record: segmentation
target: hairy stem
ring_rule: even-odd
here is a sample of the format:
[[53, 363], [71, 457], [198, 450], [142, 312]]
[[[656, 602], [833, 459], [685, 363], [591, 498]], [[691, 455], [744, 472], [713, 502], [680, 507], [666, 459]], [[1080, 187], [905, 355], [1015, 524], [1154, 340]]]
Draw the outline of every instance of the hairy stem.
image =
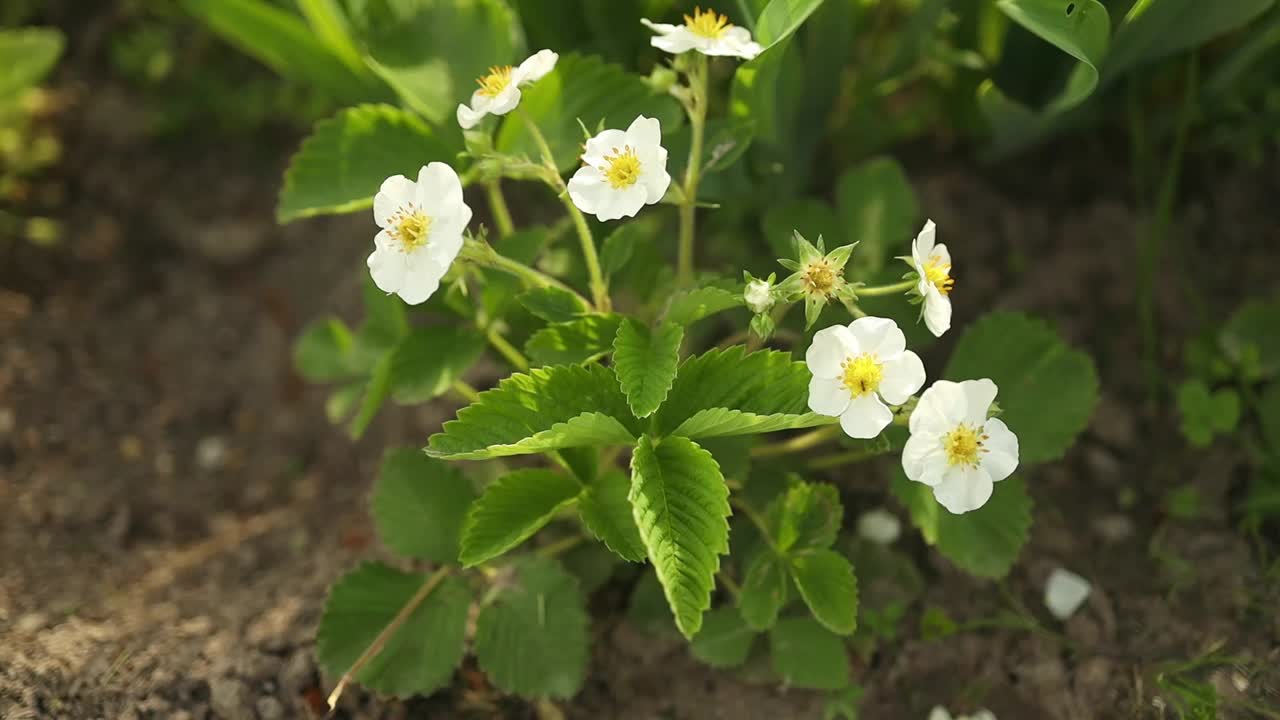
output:
[[838, 425], [829, 425], [789, 439], [784, 441], [767, 445], [757, 446], [751, 449], [750, 454], [752, 458], [765, 458], [794, 453], [810, 449], [839, 436], [841, 431]]
[[495, 178], [485, 183], [487, 197], [497, 230], [500, 238], [506, 238], [514, 232], [514, 224], [500, 184], [500, 180]]
[[479, 266], [493, 269], [513, 275], [536, 287], [553, 287], [574, 294], [585, 304], [590, 304], [580, 294], [561, 281], [524, 264], [503, 256], [486, 243], [478, 240], [466, 240], [461, 254], [463, 258]]
[[694, 249], [697, 195], [700, 179], [707, 105], [708, 65], [707, 57], [699, 53], [694, 53], [693, 68], [689, 75], [691, 95], [687, 108], [690, 121], [692, 138], [683, 187], [684, 196], [679, 215], [678, 266], [677, 277], [680, 284], [686, 286], [692, 284], [694, 275]]
[[884, 286], [866, 287], [858, 288], [855, 292], [858, 297], [872, 297], [898, 294], [907, 292], [916, 286], [918, 281], [914, 280], [908, 280]]
[[485, 330], [486, 339], [491, 346], [507, 359], [510, 364], [520, 371], [527, 371], [530, 366], [529, 362], [518, 349], [511, 345], [496, 327], [491, 326]]

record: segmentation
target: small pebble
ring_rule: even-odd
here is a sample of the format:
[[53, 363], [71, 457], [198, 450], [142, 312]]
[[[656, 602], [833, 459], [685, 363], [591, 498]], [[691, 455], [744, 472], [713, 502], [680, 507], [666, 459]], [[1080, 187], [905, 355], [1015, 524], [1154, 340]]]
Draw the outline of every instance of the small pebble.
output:
[[14, 626], [15, 630], [21, 633], [34, 633], [42, 629], [47, 625], [48, 617], [42, 613], [35, 612], [24, 615], [18, 619]]
[[246, 685], [237, 678], [216, 678], [210, 682], [210, 702], [215, 713], [226, 720], [234, 720], [251, 717], [252, 709], [249, 691]]
[[196, 449], [196, 461], [199, 468], [206, 471], [218, 470], [225, 462], [227, 453], [227, 444], [224, 438], [217, 436], [208, 436], [200, 440]]

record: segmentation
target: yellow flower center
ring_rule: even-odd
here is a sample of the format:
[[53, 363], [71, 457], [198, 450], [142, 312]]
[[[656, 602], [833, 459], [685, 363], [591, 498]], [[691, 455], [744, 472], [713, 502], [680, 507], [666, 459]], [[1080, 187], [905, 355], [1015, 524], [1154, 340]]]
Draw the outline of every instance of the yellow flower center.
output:
[[718, 14], [712, 10], [702, 11], [700, 7], [695, 9], [694, 16], [685, 15], [684, 18], [686, 27], [695, 34], [710, 39], [719, 39], [731, 26], [726, 16]]
[[481, 95], [491, 98], [495, 97], [505, 89], [510, 84], [513, 66], [495, 66], [490, 68], [489, 74], [477, 80]]
[[819, 259], [810, 263], [803, 269], [802, 282], [805, 290], [808, 294], [826, 297], [833, 295], [841, 283], [843, 270], [834, 267], [824, 259]]
[[981, 429], [968, 424], [960, 424], [943, 438], [943, 445], [949, 465], [974, 467], [978, 466], [980, 453], [985, 452], [984, 443], [989, 437], [981, 432]]
[[614, 147], [613, 154], [605, 157], [607, 167], [603, 171], [611, 186], [615, 189], [624, 189], [632, 186], [639, 180], [641, 169], [641, 163], [634, 149], [629, 146], [625, 146], [620, 150]]
[[876, 391], [881, 383], [883, 376], [883, 364], [879, 362], [877, 357], [869, 353], [864, 353], [856, 357], [847, 359], [842, 363], [843, 373], [843, 383], [854, 398]]
[[950, 277], [950, 270], [952, 266], [950, 263], [943, 263], [939, 257], [935, 257], [930, 259], [924, 268], [927, 281], [932, 284], [944, 295], [948, 295], [951, 291], [955, 282], [954, 278]]
[[392, 225], [388, 232], [397, 241], [401, 244], [403, 252], [412, 252], [427, 243], [432, 221], [430, 217], [417, 208], [399, 211], [393, 216]]

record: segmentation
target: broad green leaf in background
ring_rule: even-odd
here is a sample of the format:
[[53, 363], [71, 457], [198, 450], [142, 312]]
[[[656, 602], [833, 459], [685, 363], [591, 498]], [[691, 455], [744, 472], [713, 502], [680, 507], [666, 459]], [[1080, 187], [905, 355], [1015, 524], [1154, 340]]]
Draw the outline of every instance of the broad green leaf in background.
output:
[[436, 457], [451, 459], [480, 459], [542, 452], [555, 449], [596, 445], [623, 445], [633, 443], [639, 432], [638, 423], [632, 416], [611, 370], [598, 366], [558, 366], [513, 375], [501, 381], [496, 388], [483, 392], [477, 401], [459, 411], [457, 419], [444, 424], [443, 431], [431, 437], [426, 453]]
[[399, 174], [416, 181], [419, 168], [433, 161], [452, 163], [460, 146], [440, 134], [415, 115], [388, 105], [361, 105], [343, 110], [333, 117], [320, 121], [291, 160], [278, 201], [277, 216], [281, 223], [316, 215], [354, 212], [372, 207], [373, 198], [385, 178]]
[[1232, 388], [1222, 388], [1213, 393], [1202, 380], [1192, 379], [1179, 385], [1176, 398], [1181, 418], [1181, 431], [1194, 447], [1207, 447], [1215, 435], [1229, 433], [1235, 430], [1240, 418], [1241, 409], [1239, 394]]
[[1133, 68], [1201, 45], [1223, 34], [1245, 25], [1271, 8], [1276, 0], [1220, 0], [1209, 2], [1202, 0], [1137, 0], [1117, 28], [1103, 71], [1103, 84], [1122, 76]]
[[[448, 684], [455, 668], [463, 657], [467, 618], [471, 597], [465, 582], [456, 577], [445, 577], [426, 597], [387, 641], [383, 649], [356, 674], [357, 682], [380, 694], [402, 697], [418, 694], [426, 695]], [[428, 579], [425, 574], [400, 572], [383, 564], [368, 562], [340, 578], [331, 588], [316, 635], [316, 653], [320, 666], [333, 678], [346, 673], [405, 605], [419, 593]]]
[[1280, 316], [1280, 299], [1253, 299], [1243, 304], [1231, 317], [1222, 331], [1221, 344], [1224, 352], [1231, 361], [1238, 366], [1247, 379], [1253, 380], [1269, 378], [1280, 372], [1280, 332], [1275, 332], [1276, 318]]
[[391, 381], [392, 398], [400, 404], [417, 404], [436, 398], [448, 391], [479, 358], [485, 348], [485, 341], [478, 333], [466, 326], [435, 326], [415, 328], [395, 349], [392, 358]]
[[944, 377], [955, 381], [984, 378], [991, 378], [1000, 389], [996, 401], [1002, 410], [1001, 418], [1018, 437], [1021, 465], [1055, 460], [1061, 457], [1088, 423], [1098, 398], [1098, 381], [1092, 359], [1085, 353], [1071, 348], [1043, 321], [1021, 313], [989, 313], [970, 326], [961, 338], [947, 366]]
[[765, 513], [765, 522], [773, 536], [774, 543], [781, 553], [829, 548], [835, 542], [843, 521], [843, 509], [837, 488], [828, 484], [801, 483], [792, 486], [770, 504]]
[[588, 313], [590, 309], [578, 295], [557, 287], [548, 286], [529, 289], [516, 298], [523, 307], [533, 315], [549, 322], [564, 322], [573, 320], [582, 315]]
[[353, 38], [349, 21], [340, 0], [296, 0], [299, 9], [318, 38], [356, 74], [364, 74], [367, 69]]
[[354, 337], [344, 322], [335, 317], [327, 316], [311, 321], [296, 341], [293, 350], [294, 366], [302, 377], [312, 382], [325, 382], [347, 378], [354, 374], [349, 363], [349, 354], [354, 346]]
[[589, 314], [570, 321], [551, 324], [534, 333], [525, 344], [525, 353], [535, 365], [557, 365], [587, 363], [612, 352], [615, 339], [623, 318], [616, 314]]
[[578, 508], [582, 521], [593, 536], [600, 540], [612, 551], [629, 562], [643, 562], [646, 557], [646, 549], [638, 530], [628, 496], [630, 489], [630, 479], [620, 471], [611, 470], [604, 473], [591, 484], [579, 498]]
[[755, 121], [750, 119], [731, 119], [723, 121], [709, 121], [706, 131], [704, 158], [702, 172], [707, 173], [715, 173], [729, 168], [742, 157], [749, 148], [755, 133]]
[[810, 617], [781, 619], [770, 631], [770, 643], [774, 669], [788, 685], [800, 688], [822, 690], [839, 690], [849, 683], [850, 666], [843, 639], [828, 630]]
[[813, 550], [800, 553], [790, 558], [791, 573], [802, 598], [817, 620], [833, 632], [843, 635], [851, 635], [856, 628], [858, 603], [857, 584], [852, 565], [843, 555], [831, 550]]
[[[546, 138], [561, 172], [571, 169], [578, 161], [584, 139], [579, 120], [593, 131], [602, 121], [607, 128], [624, 129], [639, 115], [658, 118], [664, 136], [674, 132], [681, 122], [681, 110], [673, 98], [655, 93], [638, 76], [626, 72], [619, 66], [606, 63], [597, 57], [570, 54], [561, 56], [554, 71], [526, 89], [520, 106], [538, 126]], [[538, 149], [519, 118], [512, 115], [502, 126], [496, 138], [496, 147], [500, 152], [526, 155], [535, 160], [540, 159]]]
[[745, 624], [737, 609], [731, 606], [727, 606], [714, 609], [705, 614], [702, 628], [692, 640], [690, 650], [697, 659], [715, 668], [729, 668], [741, 666], [746, 660], [750, 652], [756, 633]]
[[766, 238], [773, 252], [779, 257], [790, 258], [793, 253], [793, 236], [796, 231], [815, 242], [821, 236], [831, 247], [854, 242], [857, 238], [848, 235], [829, 203], [813, 198], [801, 198], [788, 202], [770, 205], [765, 211], [762, 224]]
[[394, 356], [389, 353], [382, 356], [373, 367], [357, 412], [347, 428], [351, 438], [359, 439], [367, 429], [390, 394], [391, 390], [393, 362]]
[[0, 29], [0, 67], [5, 68], [0, 75], [0, 105], [15, 102], [23, 91], [39, 83], [52, 70], [63, 50], [66, 41], [60, 31], [48, 28]]
[[879, 271], [892, 255], [903, 255], [908, 242], [914, 237], [920, 225], [920, 210], [916, 195], [900, 164], [890, 157], [875, 157], [844, 172], [838, 180], [836, 190], [837, 211], [844, 236], [826, 238], [830, 246], [855, 242], [859, 243], [850, 259], [850, 269], [857, 275]]
[[1027, 540], [1032, 517], [1032, 502], [1020, 477], [1014, 476], [995, 484], [992, 498], [980, 509], [959, 515], [951, 514], [934, 499], [931, 486], [910, 481], [898, 467], [891, 485], [892, 491], [907, 508], [913, 523], [921, 532], [927, 542], [958, 567], [974, 575], [994, 579], [1006, 576]]
[[729, 514], [728, 491], [718, 466], [710, 453], [686, 438], [670, 437], [657, 442], [644, 435], [632, 456], [632, 485], [630, 497], [637, 526], [681, 633], [691, 639], [701, 627], [703, 612], [709, 608], [720, 556], [728, 551]]
[[665, 321], [686, 326], [710, 316], [745, 304], [742, 293], [712, 286], [708, 286], [679, 293], [673, 296], [664, 314]]
[[761, 631], [771, 628], [777, 620], [778, 614], [788, 599], [789, 584], [788, 569], [784, 560], [778, 557], [768, 548], [762, 548], [751, 559], [747, 566], [738, 600], [740, 613], [749, 627]]
[[578, 581], [550, 558], [529, 557], [512, 564], [513, 577], [505, 581], [493, 602], [482, 609], [476, 621], [475, 653], [481, 667], [498, 688], [529, 697], [571, 697], [579, 691], [586, 674], [589, 620]]
[[641, 419], [654, 413], [666, 398], [676, 375], [680, 345], [683, 338], [683, 327], [667, 321], [654, 330], [631, 319], [627, 319], [620, 325], [614, 344], [614, 369], [634, 415]]
[[400, 555], [441, 563], [451, 563], [457, 561], [462, 528], [475, 494], [469, 480], [453, 466], [426, 456], [416, 449], [390, 449], [384, 457], [371, 500], [371, 512], [378, 535], [388, 548]]
[[777, 81], [783, 58], [791, 37], [804, 21], [822, 4], [823, 0], [771, 0], [755, 21], [754, 38], [763, 48], [762, 54], [738, 67], [735, 74], [731, 94], [730, 113], [734, 118], [754, 120], [757, 135], [772, 140], [776, 129], [776, 104]]
[[526, 540], [553, 518], [558, 511], [574, 501], [582, 491], [582, 487], [575, 479], [554, 471], [542, 469], [521, 469], [513, 472], [491, 483], [471, 508], [462, 531], [461, 548], [458, 560], [466, 567], [477, 565], [500, 555]]
[[650, 224], [644, 221], [632, 221], [621, 225], [604, 238], [600, 252], [600, 263], [602, 271], [606, 277], [612, 276], [624, 267], [632, 257], [636, 243], [649, 236]]

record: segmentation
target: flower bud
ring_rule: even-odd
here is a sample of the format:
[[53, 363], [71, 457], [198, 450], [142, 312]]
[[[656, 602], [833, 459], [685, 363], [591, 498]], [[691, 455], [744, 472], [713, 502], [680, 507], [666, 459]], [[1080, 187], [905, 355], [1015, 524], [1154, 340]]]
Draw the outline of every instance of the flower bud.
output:
[[755, 279], [747, 283], [744, 293], [744, 300], [753, 313], [759, 314], [767, 312], [774, 305], [774, 299], [772, 295], [772, 285], [766, 280]]

